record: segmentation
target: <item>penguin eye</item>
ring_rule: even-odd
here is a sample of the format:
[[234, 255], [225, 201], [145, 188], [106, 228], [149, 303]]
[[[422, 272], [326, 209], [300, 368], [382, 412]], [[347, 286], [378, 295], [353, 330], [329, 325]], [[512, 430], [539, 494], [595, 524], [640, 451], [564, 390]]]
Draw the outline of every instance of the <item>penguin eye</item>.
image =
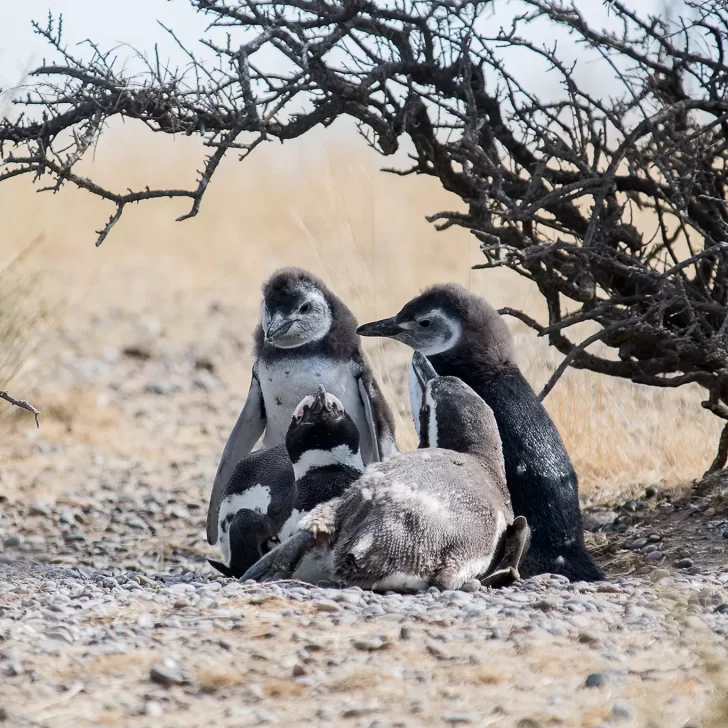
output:
[[299, 308], [299, 312], [305, 314], [309, 312], [311, 307], [311, 305], [309, 302], [305, 303]]
[[432, 322], [428, 319], [423, 319], [419, 321], [419, 323], [420, 327], [425, 328], [426, 328], [430, 327], [431, 323]]

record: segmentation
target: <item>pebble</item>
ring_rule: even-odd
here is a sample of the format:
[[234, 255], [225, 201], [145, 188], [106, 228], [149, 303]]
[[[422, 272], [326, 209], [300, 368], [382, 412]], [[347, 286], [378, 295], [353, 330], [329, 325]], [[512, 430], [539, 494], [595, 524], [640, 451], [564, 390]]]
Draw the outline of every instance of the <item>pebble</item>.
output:
[[639, 538], [635, 540], [627, 543], [625, 545], [626, 548], [634, 550], [640, 549], [644, 547], [648, 544], [648, 538]]
[[4, 539], [3, 543], [4, 547], [9, 548], [17, 547], [21, 545], [25, 540], [22, 535], [14, 535]]
[[616, 521], [618, 514], [612, 510], [591, 510], [583, 513], [583, 528], [588, 531], [594, 532], [611, 525]]
[[315, 602], [314, 607], [315, 611], [320, 612], [338, 612], [342, 611], [342, 607], [334, 601], [324, 600]]
[[588, 675], [585, 681], [585, 687], [590, 688], [597, 688], [604, 687], [608, 682], [608, 677], [603, 673], [596, 672], [598, 673], [592, 673]]
[[155, 701], [147, 701], [145, 708], [145, 714], [150, 717], [155, 718], [161, 718], [164, 714], [164, 710], [162, 706], [159, 702]]
[[164, 686], [168, 686], [180, 684], [185, 684], [187, 681], [178, 668], [164, 664], [156, 664], [151, 667], [150, 674], [150, 680]]
[[47, 504], [42, 502], [35, 502], [30, 505], [29, 511], [30, 515], [39, 515], [48, 518], [52, 517], [52, 511], [51, 507]]
[[617, 720], [621, 721], [632, 720], [634, 716], [632, 709], [628, 706], [621, 704], [615, 704], [612, 708], [611, 713], [612, 717]]
[[445, 714], [441, 715], [443, 722], [454, 725], [459, 724], [471, 724], [479, 721], [479, 717], [475, 715], [462, 713], [456, 713], [452, 714]]
[[650, 561], [660, 561], [663, 557], [663, 553], [658, 550], [647, 553], [645, 558]]
[[363, 705], [352, 707], [343, 711], [341, 714], [343, 718], [352, 718], [365, 716], [379, 711], [381, 707], [377, 704], [373, 704], [371, 705]]
[[391, 644], [380, 638], [375, 638], [371, 639], [358, 639], [351, 641], [354, 648], [360, 651], [376, 651], [388, 646]]
[[691, 568], [694, 564], [693, 560], [689, 558], [682, 558], [675, 563], [676, 567], [681, 568]]

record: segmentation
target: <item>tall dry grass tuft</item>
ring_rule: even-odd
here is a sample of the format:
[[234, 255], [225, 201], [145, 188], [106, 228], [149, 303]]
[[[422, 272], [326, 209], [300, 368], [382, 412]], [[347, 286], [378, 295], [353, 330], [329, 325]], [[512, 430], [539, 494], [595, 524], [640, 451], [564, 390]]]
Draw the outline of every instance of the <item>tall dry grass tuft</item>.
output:
[[[218, 344], [203, 317], [210, 305], [219, 305], [229, 312], [241, 342], [248, 342], [259, 313], [260, 284], [277, 266], [299, 264], [322, 276], [348, 302], [361, 322], [393, 313], [424, 286], [439, 281], [457, 281], [481, 294], [496, 306], [517, 305], [545, 321], [543, 306], [536, 291], [510, 272], [470, 270], [481, 258], [476, 243], [463, 229], [437, 233], [424, 217], [432, 212], [457, 207], [457, 201], [432, 180], [421, 177], [399, 178], [377, 171], [382, 160], [342, 127], [290, 143], [264, 147], [242, 165], [232, 159], [223, 164], [206, 196], [199, 217], [179, 224], [173, 219], [187, 210], [181, 201], [148, 203], [129, 210], [100, 250], [93, 247], [94, 234], [112, 210], [83, 192], [63, 189], [58, 195], [37, 194], [23, 179], [2, 185], [0, 256], [12, 254], [30, 236], [45, 233], [48, 245], [43, 257], [43, 291], [53, 298], [62, 294], [76, 301], [64, 314], [63, 330], [84, 330], [84, 340], [74, 344], [87, 356], [96, 356], [103, 345], [116, 344], [117, 328], [87, 327], [90, 316], [103, 320], [122, 312], [128, 317], [157, 317], [163, 322], [166, 339], [204, 349]], [[703, 472], [712, 459], [720, 428], [714, 417], [700, 408], [700, 390], [660, 391], [571, 370], [545, 400], [573, 458], [586, 494], [658, 482], [679, 484]], [[108, 133], [85, 171], [120, 190], [149, 184], [192, 185], [204, 150], [192, 139], [139, 138], [140, 130], [133, 126]], [[406, 397], [406, 362], [410, 352], [395, 342], [364, 341], [387, 396], [396, 409], [401, 443], [406, 447], [415, 444]], [[561, 358], [520, 323], [511, 322], [524, 372], [535, 389], [541, 388]], [[250, 368], [249, 349], [224, 351], [219, 372], [241, 404], [247, 390]], [[55, 358], [60, 352], [48, 350], [42, 356]]]
[[[10, 394], [17, 398], [24, 397], [28, 386], [21, 384], [16, 388], [12, 387], [13, 382], [22, 378], [23, 369], [32, 366], [33, 357], [47, 334], [53, 308], [44, 289], [42, 262], [44, 236], [40, 233], [32, 241], [9, 256], [0, 264], [0, 390], [11, 390]], [[11, 405], [3, 400], [0, 404], [0, 418], [14, 411]]]

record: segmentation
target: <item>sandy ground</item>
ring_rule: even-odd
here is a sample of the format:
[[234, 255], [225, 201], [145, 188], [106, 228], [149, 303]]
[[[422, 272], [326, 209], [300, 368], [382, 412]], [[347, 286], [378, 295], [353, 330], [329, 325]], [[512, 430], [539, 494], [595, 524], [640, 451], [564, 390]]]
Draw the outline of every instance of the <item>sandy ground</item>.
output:
[[[337, 594], [222, 586], [205, 562], [204, 515], [218, 456], [248, 390], [251, 332], [258, 315], [260, 283], [277, 266], [295, 263], [310, 268], [328, 280], [362, 320], [391, 314], [427, 283], [454, 279], [486, 295], [496, 305], [523, 305], [534, 315], [543, 316], [534, 292], [506, 274], [470, 273], [478, 251], [465, 233], [434, 233], [423, 215], [453, 205], [452, 200], [424, 180], [401, 180], [378, 174], [374, 161], [347, 141], [266, 151], [259, 162], [225, 168], [197, 220], [179, 226], [174, 204], [135, 209], [99, 251], [92, 248], [93, 234], [109, 212], [80, 193], [39, 196], [22, 184], [7, 186], [0, 201], [2, 259], [43, 235], [20, 262], [0, 272], [0, 385], [42, 409], [40, 431], [27, 413], [0, 409], [0, 578], [0, 713], [10, 725], [257, 725], [262, 723], [373, 726], [470, 724], [508, 726], [725, 726], [725, 707], [725, 509], [721, 486], [706, 495], [685, 490], [711, 461], [720, 425], [699, 407], [699, 391], [664, 392], [571, 372], [546, 401], [578, 469], [585, 506], [595, 507], [589, 543], [616, 582], [603, 592], [548, 581], [523, 584], [505, 594], [429, 595], [431, 603], [352, 595], [350, 603], [333, 601]], [[199, 152], [185, 143], [135, 150], [127, 134], [97, 152], [96, 169], [119, 187], [136, 186], [146, 177], [192, 178]], [[397, 345], [365, 342], [390, 401], [397, 411], [400, 444], [412, 446], [405, 382], [407, 350]], [[522, 366], [536, 389], [543, 385], [559, 359], [529, 332], [514, 325]], [[153, 682], [149, 670], [166, 659], [175, 660], [172, 686]], [[590, 673], [606, 675], [598, 688], [583, 687]], [[353, 642], [379, 639], [382, 647], [357, 649]], [[51, 565], [56, 571], [31, 572], [28, 564]]]

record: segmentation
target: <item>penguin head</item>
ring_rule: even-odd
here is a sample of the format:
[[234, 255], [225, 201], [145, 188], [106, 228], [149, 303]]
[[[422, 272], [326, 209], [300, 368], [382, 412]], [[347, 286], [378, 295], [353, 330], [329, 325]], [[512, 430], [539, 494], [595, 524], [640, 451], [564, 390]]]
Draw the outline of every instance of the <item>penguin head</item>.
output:
[[320, 386], [316, 394], [305, 397], [299, 404], [293, 414], [286, 438], [286, 445], [297, 479], [312, 468], [339, 464], [363, 470], [359, 447], [359, 431], [340, 400]]
[[295, 268], [286, 268], [275, 273], [263, 288], [263, 307], [261, 325], [265, 344], [284, 349], [295, 348], [324, 339], [331, 329], [333, 315], [329, 292], [319, 280], [305, 271]]
[[415, 351], [412, 361], [412, 367], [421, 391], [421, 406], [419, 414], [420, 447], [437, 447], [463, 453], [493, 456], [494, 452], [502, 463], [502, 443], [493, 411], [474, 390], [457, 377], [438, 376], [428, 359], [419, 351]]
[[360, 336], [382, 336], [396, 339], [420, 351], [427, 356], [433, 356], [458, 349], [467, 349], [474, 358], [483, 357], [493, 362], [508, 362], [513, 360], [512, 338], [507, 326], [497, 311], [479, 296], [455, 283], [434, 285], [409, 302], [394, 317], [364, 324], [356, 330]]

